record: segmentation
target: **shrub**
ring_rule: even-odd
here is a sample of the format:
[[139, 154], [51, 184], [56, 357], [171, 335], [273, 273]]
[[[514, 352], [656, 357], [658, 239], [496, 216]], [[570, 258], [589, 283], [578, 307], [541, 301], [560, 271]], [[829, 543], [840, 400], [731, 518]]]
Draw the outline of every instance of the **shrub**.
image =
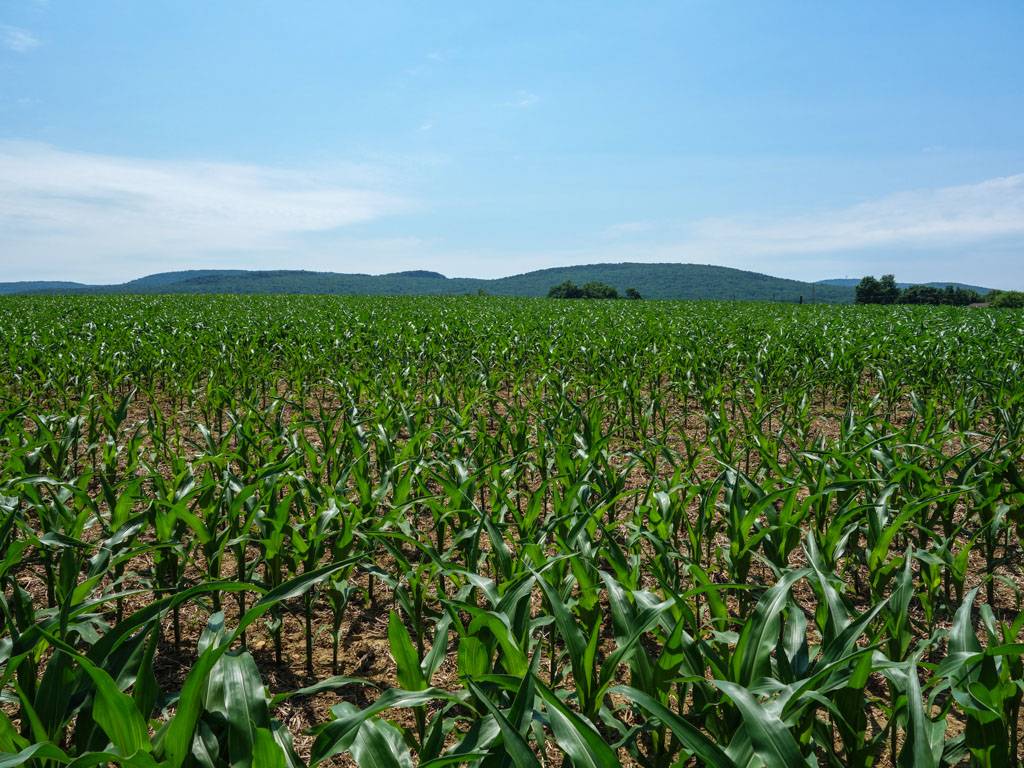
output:
[[564, 282], [550, 288], [548, 294], [548, 298], [573, 299], [619, 299], [618, 291], [612, 286], [599, 282], [589, 282], [579, 287], [569, 279]]
[[981, 301], [981, 296], [975, 291], [950, 285], [942, 289], [926, 285], [914, 285], [905, 289], [899, 297], [899, 303], [906, 304], [918, 304], [964, 306]]
[[1024, 308], [1024, 292], [1018, 291], [997, 291], [990, 294], [989, 301], [990, 306], [1001, 308], [1016, 308], [1014, 309]]

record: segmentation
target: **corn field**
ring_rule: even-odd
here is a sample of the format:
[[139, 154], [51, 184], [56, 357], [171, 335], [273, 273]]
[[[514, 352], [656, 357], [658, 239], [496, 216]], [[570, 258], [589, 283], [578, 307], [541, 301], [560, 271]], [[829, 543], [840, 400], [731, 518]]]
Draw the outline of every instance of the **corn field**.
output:
[[1024, 760], [1024, 313], [923, 307], [841, 307], [669, 302], [568, 302], [485, 298], [171, 297], [4, 297], [0, 307], [0, 766], [310, 768], [314, 766], [536, 768], [540, 766], [1020, 766]]

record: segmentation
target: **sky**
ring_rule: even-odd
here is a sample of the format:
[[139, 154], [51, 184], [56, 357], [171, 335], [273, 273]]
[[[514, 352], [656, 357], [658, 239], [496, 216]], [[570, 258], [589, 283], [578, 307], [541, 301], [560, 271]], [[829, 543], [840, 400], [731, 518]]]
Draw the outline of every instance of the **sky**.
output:
[[192, 268], [306, 269], [372, 273], [428, 268], [453, 276], [497, 277], [550, 266], [619, 261], [710, 263], [807, 280], [894, 272], [900, 281], [950, 280], [1024, 290], [1024, 3], [1019, 2], [659, 2], [370, 3], [149, 0], [0, 0], [0, 281], [36, 279], [119, 282], [155, 272]]

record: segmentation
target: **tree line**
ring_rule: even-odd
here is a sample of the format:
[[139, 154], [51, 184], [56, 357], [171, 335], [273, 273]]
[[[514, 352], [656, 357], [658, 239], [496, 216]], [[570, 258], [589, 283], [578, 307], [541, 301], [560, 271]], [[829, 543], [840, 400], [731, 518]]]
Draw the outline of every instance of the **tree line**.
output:
[[[617, 299], [621, 297], [616, 288], [605, 283], [593, 281], [580, 286], [569, 279], [562, 283], [551, 287], [548, 292], [548, 298], [571, 299]], [[641, 294], [634, 288], [627, 288], [625, 292], [625, 299], [638, 300], [642, 298]]]
[[1024, 292], [1020, 291], [994, 291], [985, 297], [989, 305], [993, 307], [1019, 309], [1024, 308]]
[[912, 285], [902, 289], [897, 284], [892, 274], [887, 274], [878, 279], [873, 276], [864, 276], [855, 288], [855, 301], [859, 304], [919, 304], [965, 306], [983, 301], [983, 297], [975, 290], [949, 285], [944, 288], [926, 285]]

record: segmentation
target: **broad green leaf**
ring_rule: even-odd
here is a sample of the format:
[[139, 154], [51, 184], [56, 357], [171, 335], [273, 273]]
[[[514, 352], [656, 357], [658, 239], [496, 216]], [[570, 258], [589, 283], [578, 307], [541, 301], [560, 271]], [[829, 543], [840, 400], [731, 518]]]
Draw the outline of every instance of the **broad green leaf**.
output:
[[427, 687], [427, 683], [423, 676], [420, 665], [420, 660], [405, 627], [396, 611], [390, 611], [387, 634], [392, 657], [396, 664], [399, 685], [407, 690], [422, 690]]
[[474, 696], [494, 718], [498, 724], [501, 731], [504, 748], [517, 768], [539, 768], [538, 761], [520, 732], [515, 728], [481, 688], [470, 680], [466, 685]]
[[572, 711], [548, 688], [538, 680], [534, 683], [545, 703], [550, 725], [558, 745], [573, 762], [574, 768], [620, 768], [621, 765], [615, 753], [591, 724]]
[[737, 768], [733, 762], [720, 747], [708, 738], [705, 734], [685, 720], [669, 710], [647, 694], [629, 686], [615, 686], [610, 691], [624, 696], [632, 703], [649, 713], [670, 729], [682, 745], [704, 765], [720, 768]]
[[731, 699], [740, 712], [746, 730], [755, 752], [768, 768], [791, 768], [808, 764], [802, 756], [798, 745], [786, 725], [760, 703], [743, 687], [733, 683], [724, 681], [715, 681], [716, 685]]

